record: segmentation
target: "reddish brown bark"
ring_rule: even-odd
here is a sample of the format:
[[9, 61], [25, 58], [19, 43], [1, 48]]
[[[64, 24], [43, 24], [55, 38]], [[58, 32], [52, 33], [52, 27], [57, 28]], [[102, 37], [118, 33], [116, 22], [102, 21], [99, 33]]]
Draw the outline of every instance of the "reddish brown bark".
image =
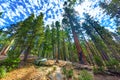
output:
[[1, 50], [0, 54], [2, 55], [6, 55], [7, 51], [9, 50], [9, 46], [7, 45]]
[[84, 55], [81, 47], [79, 41], [78, 37], [74, 29], [72, 27], [72, 31], [74, 39], [75, 44], [77, 51], [79, 60], [81, 64], [86, 64], [86, 60], [85, 55]]
[[15, 39], [11, 40], [11, 43], [7, 45], [5, 45], [5, 47], [1, 50], [0, 54], [2, 55], [6, 55], [8, 50], [9, 50], [9, 49], [11, 45], [14, 41], [14, 40]]
[[24, 58], [23, 61], [26, 62], [29, 54], [30, 52], [31, 47], [27, 47], [27, 48], [24, 54]]

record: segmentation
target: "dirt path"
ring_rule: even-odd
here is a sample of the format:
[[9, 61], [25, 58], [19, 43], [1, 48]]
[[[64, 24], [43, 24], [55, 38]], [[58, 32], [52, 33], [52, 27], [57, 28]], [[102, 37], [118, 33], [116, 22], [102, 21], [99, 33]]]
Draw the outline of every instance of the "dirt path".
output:
[[94, 76], [95, 80], [120, 80], [120, 76], [118, 77], [119, 76], [114, 76], [102, 75], [96, 75]]
[[38, 67], [30, 63], [25, 66], [22, 67], [18, 69], [16, 69], [8, 73], [7, 73], [6, 77], [5, 77], [1, 79], [0, 80], [50, 80], [49, 75], [52, 74], [52, 76], [53, 80], [54, 80], [55, 76], [57, 79], [55, 80], [63, 80], [60, 78], [63, 78], [59, 75], [63, 74], [61, 72], [61, 68], [58, 66], [66, 64], [64, 62], [60, 62], [60, 64], [54, 65], [54, 61], [51, 60], [46, 63], [47, 64], [51, 65], [49, 66], [42, 66]]
[[[34, 66], [30, 65], [31, 66], [26, 66], [26, 67], [14, 70], [8, 73], [7, 74], [5, 78], [4, 78], [0, 80], [28, 80], [32, 79], [33, 80], [37, 80], [33, 78], [37, 78], [42, 76], [40, 75], [39, 72]], [[39, 74], [39, 75], [38, 76], [38, 74]]]
[[[39, 67], [34, 65], [30, 63], [27, 64], [27, 65], [12, 71], [8, 73], [7, 73], [6, 77], [5, 77], [1, 79], [0, 80], [63, 80], [63, 76], [61, 68], [67, 64], [67, 68], [71, 68], [72, 66], [72, 64], [68, 62], [62, 61], [59, 62], [59, 64], [55, 64], [55, 61], [51, 60], [48, 60], [46, 64], [50, 66], [39, 66]], [[120, 80], [120, 77], [113, 76], [103, 75], [94, 75], [94, 80]], [[76, 75], [82, 70], [79, 70], [75, 69], [74, 71], [74, 75], [77, 77]], [[93, 75], [92, 71], [88, 71], [91, 72], [89, 73]], [[79, 80], [77, 79], [76, 79], [74, 80]]]

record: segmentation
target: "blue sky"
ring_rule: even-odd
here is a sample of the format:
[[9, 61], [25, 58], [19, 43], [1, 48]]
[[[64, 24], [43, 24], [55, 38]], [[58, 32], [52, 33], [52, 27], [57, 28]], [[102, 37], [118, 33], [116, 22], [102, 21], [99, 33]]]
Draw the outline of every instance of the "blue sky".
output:
[[[45, 23], [49, 24], [53, 21], [58, 20], [60, 21], [62, 18], [63, 8], [62, 10], [63, 5], [63, 1], [65, 0], [0, 0], [0, 12], [4, 12], [3, 13], [0, 19], [0, 29], [10, 25], [11, 24], [18, 22], [25, 19], [32, 13], [35, 13], [33, 14], [37, 15], [41, 12], [45, 13], [44, 14], [44, 17]], [[114, 31], [116, 27], [113, 19], [110, 19], [109, 16], [107, 16], [104, 12], [103, 14], [103, 10], [98, 6], [98, 1], [101, 1], [99, 0], [85, 0], [85, 2], [80, 5], [78, 5], [75, 7], [76, 11], [78, 11], [80, 15], [80, 17], [83, 17], [83, 12], [87, 12], [88, 13], [92, 16], [93, 16], [95, 20], [99, 21], [101, 25], [106, 26], [107, 30], [108, 28], [109, 30], [114, 32]], [[109, 0], [105, 0], [107, 1]]]
[[48, 22], [46, 23], [49, 23], [53, 21], [54, 21], [54, 19], [58, 20], [62, 17], [60, 17], [62, 12], [63, 12], [62, 10], [63, 0], [0, 0], [0, 12], [4, 12], [3, 13], [0, 19], [0, 28], [2, 28], [10, 25], [11, 24], [18, 22], [25, 19], [26, 18], [32, 13], [35, 13], [33, 14], [37, 15], [41, 12], [45, 13], [44, 14], [44, 20]]

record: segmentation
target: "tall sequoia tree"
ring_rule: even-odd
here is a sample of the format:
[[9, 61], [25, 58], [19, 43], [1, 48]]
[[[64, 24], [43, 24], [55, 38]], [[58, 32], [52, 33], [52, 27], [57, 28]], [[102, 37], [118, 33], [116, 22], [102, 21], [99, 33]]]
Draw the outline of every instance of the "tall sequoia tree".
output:
[[56, 58], [56, 62], [60, 62], [58, 61], [60, 58], [60, 24], [57, 20], [55, 24], [55, 25], [57, 29], [57, 49]]
[[64, 12], [65, 10], [64, 17], [64, 21], [63, 19], [64, 24], [67, 24], [68, 28], [70, 25], [73, 36], [75, 44], [77, 51], [79, 60], [81, 64], [87, 63], [86, 62], [85, 55], [83, 53], [82, 48], [79, 42], [78, 35], [77, 37], [76, 29], [79, 27], [77, 27], [75, 22], [76, 18], [75, 19], [76, 15], [75, 17], [75, 12], [72, 6], [73, 6], [72, 3], [68, 4], [65, 2]]

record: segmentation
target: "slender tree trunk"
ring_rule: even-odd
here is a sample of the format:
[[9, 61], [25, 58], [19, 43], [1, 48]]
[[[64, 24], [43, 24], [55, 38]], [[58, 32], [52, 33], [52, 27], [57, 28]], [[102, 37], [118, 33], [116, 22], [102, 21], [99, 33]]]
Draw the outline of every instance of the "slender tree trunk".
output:
[[30, 50], [32, 48], [28, 47], [27, 48], [24, 54], [24, 58], [23, 61], [26, 62], [27, 60], [28, 54], [29, 56]]
[[8, 49], [8, 45], [7, 45], [4, 47], [3, 48], [0, 53], [1, 55], [5, 55]]
[[58, 49], [56, 44], [55, 48], [56, 58], [56, 63], [59, 63], [58, 54], [58, 50], [57, 52]]
[[81, 64], [86, 64], [86, 59], [84, 54], [83, 53], [82, 49], [80, 45], [79, 40], [76, 33], [74, 29], [72, 27], [72, 31], [74, 39], [75, 45], [77, 49], [78, 55], [79, 60]]
[[66, 60], [66, 51], [65, 53], [66, 48], [65, 45], [65, 41], [63, 37], [63, 52], [65, 62]]
[[53, 59], [55, 59], [55, 55], [54, 44], [52, 43], [53, 55]]
[[58, 55], [57, 59], [58, 57], [57, 62], [60, 58], [60, 31], [59, 33], [60, 25], [58, 21], [56, 22], [57, 34], [57, 57]]
[[75, 44], [77, 51], [79, 60], [81, 64], [87, 64], [87, 62], [84, 54], [83, 53], [81, 45], [80, 45], [78, 37], [75, 31], [75, 30], [74, 26], [75, 28], [74, 23], [76, 23], [72, 18], [71, 16], [73, 16], [69, 14], [71, 13], [67, 13], [67, 17], [69, 18], [69, 22], [71, 26], [73, 36]]
[[[96, 27], [93, 26], [93, 27], [99, 35], [103, 41], [105, 43], [103, 44], [107, 44], [106, 45], [110, 51], [114, 54], [114, 53], [118, 53], [116, 51], [112, 51], [114, 50], [108, 45], [109, 43], [103, 36]], [[110, 58], [108, 54], [106, 54], [106, 55], [107, 60], [111, 59]]]
[[5, 46], [0, 53], [2, 55], [6, 55], [8, 50], [9, 50], [9, 49], [11, 45], [14, 41], [14, 38], [10, 43], [9, 45], [5, 45]]
[[45, 44], [43, 42], [43, 46], [41, 47], [43, 47], [42, 51], [42, 55], [41, 55], [44, 59], [45, 55], [45, 51], [46, 49], [45, 48]]
[[57, 47], [58, 51], [57, 49], [58, 53], [58, 59], [60, 59], [60, 43], [59, 36], [60, 38], [59, 32], [59, 28], [57, 26]]
[[[91, 56], [91, 52], [89, 47], [86, 42], [88, 41], [85, 41], [85, 44], [88, 55], [89, 62], [90, 66], [91, 64], [95, 64], [94, 63]], [[93, 56], [93, 55], [92, 54], [92, 56]]]
[[53, 59], [55, 59], [55, 54], [54, 43], [54, 38], [56, 37], [53, 37], [54, 36], [54, 32], [52, 28], [52, 46], [53, 54]]
[[69, 60], [72, 61], [72, 55], [71, 55], [73, 51], [72, 52], [72, 47], [70, 37], [67, 31], [68, 41], [69, 43], [68, 48], [69, 56]]
[[91, 54], [89, 55], [91, 60], [92, 64], [95, 65], [94, 58], [93, 60], [94, 55], [98, 54], [97, 53], [92, 47], [92, 45], [88, 45], [90, 44], [86, 41], [86, 45], [89, 50], [90, 50]]
[[63, 32], [63, 29], [62, 32], [62, 41], [63, 47], [62, 45], [63, 51], [64, 60], [66, 61], [66, 49], [65, 44], [65, 40]]

